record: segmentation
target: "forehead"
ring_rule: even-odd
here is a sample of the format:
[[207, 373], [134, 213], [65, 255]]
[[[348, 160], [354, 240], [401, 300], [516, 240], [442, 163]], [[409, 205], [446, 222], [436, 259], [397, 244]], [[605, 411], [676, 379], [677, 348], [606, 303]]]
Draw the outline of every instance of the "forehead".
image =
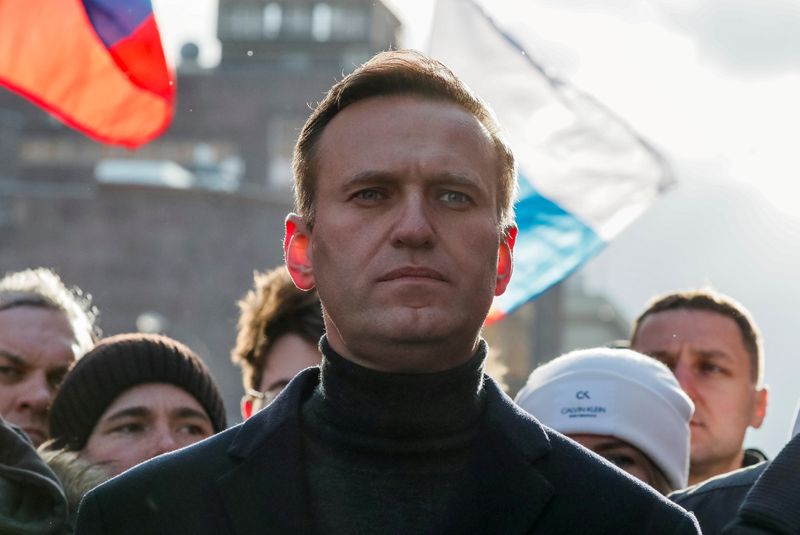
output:
[[366, 171], [395, 171], [414, 172], [423, 169], [433, 172], [438, 170], [484, 176], [488, 182], [497, 182], [497, 155], [490, 136], [475, 116], [454, 103], [415, 96], [372, 96], [348, 106], [336, 115], [326, 127], [320, 138], [316, 161], [319, 176], [351, 176]]
[[318, 348], [307, 341], [302, 337], [294, 333], [288, 333], [277, 339], [267, 354], [262, 356], [265, 362], [259, 387], [260, 391], [266, 391], [272, 388], [276, 382], [287, 381], [303, 369], [320, 364], [321, 354]]
[[169, 412], [178, 408], [191, 408], [205, 412], [201, 405], [193, 396], [183, 389], [168, 383], [145, 383], [127, 389], [112, 402], [101, 417], [102, 419], [118, 411], [133, 408], [143, 408], [155, 413], [160, 411]]
[[18, 306], [0, 311], [0, 349], [24, 359], [31, 364], [36, 363], [43, 365], [69, 365], [74, 359], [77, 344], [73, 330], [66, 316], [60, 311], [45, 307], [29, 306]]
[[712, 349], [718, 346], [734, 349], [738, 352], [746, 352], [740, 329], [733, 319], [717, 312], [705, 310], [681, 309], [663, 311], [648, 315], [642, 322], [636, 337], [635, 347], [647, 349], [661, 346], [665, 347], [677, 344], [690, 344], [705, 348]]

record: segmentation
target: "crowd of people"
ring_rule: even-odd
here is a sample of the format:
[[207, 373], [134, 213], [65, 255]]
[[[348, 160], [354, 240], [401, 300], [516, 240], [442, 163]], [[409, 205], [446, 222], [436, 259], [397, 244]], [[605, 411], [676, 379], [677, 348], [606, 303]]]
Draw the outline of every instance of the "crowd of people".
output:
[[296, 209], [286, 220], [285, 265], [257, 275], [242, 301], [232, 362], [243, 372], [242, 424], [228, 428], [221, 394], [205, 363], [189, 347], [166, 336], [131, 333], [102, 337], [96, 309], [83, 291], [67, 287], [55, 272], [40, 267], [7, 274], [0, 282], [0, 533], [355, 533], [799, 533], [800, 439], [794, 437], [774, 460], [743, 446], [746, 429], [761, 426], [767, 407], [762, 343], [757, 325], [742, 304], [711, 289], [676, 291], [653, 299], [634, 322], [628, 347], [578, 348], [535, 369], [513, 401], [485, 370], [488, 346], [479, 334], [493, 297], [503, 293], [513, 273], [515, 162], [491, 111], [443, 64], [412, 51], [383, 52], [334, 85], [300, 132], [294, 162]]

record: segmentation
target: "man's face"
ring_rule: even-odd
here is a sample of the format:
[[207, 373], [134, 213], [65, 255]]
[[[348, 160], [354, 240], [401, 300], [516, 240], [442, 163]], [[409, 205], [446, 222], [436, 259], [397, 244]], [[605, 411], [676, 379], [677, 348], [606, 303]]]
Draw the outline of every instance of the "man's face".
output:
[[146, 383], [126, 390], [112, 402], [97, 422], [80, 456], [101, 466], [112, 476], [158, 455], [190, 445], [212, 435], [213, 426], [206, 412], [195, 398], [183, 389], [167, 383]]
[[0, 311], [0, 415], [8, 421], [22, 428], [37, 446], [47, 439], [47, 414], [57, 388], [75, 357], [78, 345], [69, 322], [62, 312], [43, 307], [17, 306]]
[[733, 319], [712, 311], [679, 309], [659, 312], [646, 317], [640, 327], [632, 348], [656, 358], [672, 369], [680, 385], [695, 404], [695, 412], [691, 422], [691, 462], [693, 474], [717, 467], [724, 472], [736, 467], [741, 461], [742, 445], [747, 426], [759, 427], [763, 420], [766, 408], [766, 389], [758, 390], [751, 378], [751, 362], [738, 327]]
[[289, 333], [277, 339], [272, 345], [269, 352], [262, 356], [266, 363], [263, 369], [258, 389], [265, 397], [260, 399], [254, 399], [247, 395], [243, 398], [241, 408], [243, 417], [248, 418], [269, 404], [283, 389], [296, 374], [306, 368], [318, 365], [321, 360], [321, 355], [317, 346], [310, 343], [297, 334]]
[[[287, 221], [287, 234], [309, 240], [308, 261], [311, 272], [298, 286], [316, 284], [324, 307], [327, 335], [332, 347], [347, 357], [366, 366], [389, 371], [412, 372], [445, 370], [468, 359], [476, 347], [479, 331], [495, 294], [502, 293], [510, 275], [510, 245], [503, 240], [497, 216], [498, 179], [497, 157], [489, 136], [472, 115], [453, 104], [407, 96], [373, 97], [351, 105], [334, 117], [322, 134], [316, 153], [315, 227], [310, 230], [296, 217]], [[292, 268], [296, 251], [288, 241], [287, 263], [296, 283], [305, 275]]]

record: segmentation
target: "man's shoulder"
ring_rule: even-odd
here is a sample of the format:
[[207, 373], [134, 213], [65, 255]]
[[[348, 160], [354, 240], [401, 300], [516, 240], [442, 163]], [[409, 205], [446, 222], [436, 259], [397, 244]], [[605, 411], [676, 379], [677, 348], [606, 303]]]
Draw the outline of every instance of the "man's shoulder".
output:
[[80, 506], [76, 533], [109, 533], [138, 535], [142, 533], [225, 533], [233, 519], [227, 514], [228, 510], [236, 510], [244, 496], [258, 481], [275, 483], [281, 476], [273, 474], [283, 473], [297, 465], [294, 444], [298, 441], [299, 431], [297, 424], [298, 408], [303, 392], [315, 385], [319, 373], [312, 370], [300, 373], [271, 405], [243, 423], [188, 447], [154, 458], [115, 477], [87, 494]]
[[738, 492], [742, 489], [749, 489], [769, 463], [767, 462], [762, 462], [758, 464], [749, 466], [727, 473], [716, 476], [700, 483], [670, 494], [670, 499], [679, 503], [685, 502], [720, 493], [733, 492]]
[[681, 508], [642, 483], [560, 433], [547, 427], [518, 407], [508, 397], [495, 394], [494, 404], [490, 404], [493, 419], [499, 422], [511, 441], [528, 459], [535, 472], [535, 477], [540, 477], [547, 482], [551, 498], [537, 527], [546, 533], [549, 528], [552, 532], [572, 533], [589, 532], [600, 533], [698, 533], [694, 518]]
[[669, 497], [676, 503], [695, 514], [705, 534], [721, 533], [723, 527], [732, 520], [750, 489], [770, 462], [763, 462], [756, 465], [745, 467], [730, 473], [720, 475], [701, 483], [671, 494]]
[[190, 446], [158, 456], [128, 470], [99, 486], [95, 490], [107, 495], [114, 494], [122, 497], [146, 488], [151, 493], [153, 483], [157, 481], [159, 489], [169, 492], [174, 487], [187, 488], [187, 484], [194, 480], [203, 480], [229, 470], [232, 464], [227, 452], [240, 429], [240, 424]]

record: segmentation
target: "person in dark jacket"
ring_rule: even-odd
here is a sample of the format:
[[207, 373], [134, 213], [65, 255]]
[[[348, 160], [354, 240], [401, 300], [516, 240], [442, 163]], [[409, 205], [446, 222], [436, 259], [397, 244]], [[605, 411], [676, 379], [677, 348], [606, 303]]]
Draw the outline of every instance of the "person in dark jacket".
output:
[[67, 519], [67, 504], [62, 487], [56, 476], [39, 456], [32, 444], [30, 438], [19, 429], [0, 418], [0, 533], [7, 535], [59, 535], [65, 532]]
[[515, 405], [482, 370], [488, 347], [479, 335], [494, 296], [504, 293], [512, 272], [512, 251], [516, 232], [511, 209], [516, 176], [514, 160], [489, 109], [444, 65], [415, 51], [382, 52], [334, 85], [301, 130], [294, 158], [297, 211], [286, 218], [285, 261], [294, 283], [302, 290], [318, 289], [327, 334], [321, 339], [322, 364], [298, 374], [272, 404], [242, 424], [187, 449], [160, 457], [104, 484], [88, 494], [78, 511], [78, 534], [382, 533], [478, 533], [510, 535], [528, 533], [698, 533], [693, 516], [568, 438], [545, 427]]
[[247, 419], [270, 403], [299, 371], [308, 367], [318, 365], [321, 359], [318, 343], [324, 332], [324, 327], [319, 299], [315, 291], [303, 292], [294, 285], [284, 265], [265, 272], [254, 274], [254, 287], [239, 301], [240, 315], [237, 327], [236, 345], [231, 353], [232, 361], [241, 368], [245, 393], [241, 401], [242, 418]]
[[[762, 473], [770, 467], [771, 462], [767, 461], [716, 477], [702, 483], [674, 493], [669, 496], [675, 502], [695, 514], [705, 535], [716, 535], [724, 532], [724, 528], [733, 521], [755, 484], [762, 477]], [[787, 445], [781, 453], [784, 459], [778, 469], [770, 469], [774, 475], [770, 478], [783, 477], [788, 485], [796, 485], [796, 479], [791, 474], [800, 474], [800, 457], [797, 457], [800, 450], [797, 443], [800, 432], [800, 409], [792, 432], [793, 439], [789, 442], [794, 446]], [[786, 470], [786, 461], [794, 457], [794, 470]], [[782, 502], [777, 498], [776, 505]], [[800, 512], [800, 506], [794, 509]]]
[[756, 449], [744, 449], [743, 444], [747, 428], [760, 428], [766, 414], [769, 389], [763, 384], [764, 370], [764, 357], [760, 332], [753, 318], [745, 307], [731, 298], [708, 288], [671, 292], [654, 298], [633, 323], [630, 348], [662, 361], [672, 370], [681, 386], [694, 403], [695, 411], [691, 424], [691, 447], [689, 484], [693, 485], [715, 476], [764, 461], [765, 455]]
[[734, 520], [723, 531], [723, 535], [748, 535], [771, 534], [790, 535], [800, 533], [800, 435], [796, 435], [766, 467], [746, 496]]

